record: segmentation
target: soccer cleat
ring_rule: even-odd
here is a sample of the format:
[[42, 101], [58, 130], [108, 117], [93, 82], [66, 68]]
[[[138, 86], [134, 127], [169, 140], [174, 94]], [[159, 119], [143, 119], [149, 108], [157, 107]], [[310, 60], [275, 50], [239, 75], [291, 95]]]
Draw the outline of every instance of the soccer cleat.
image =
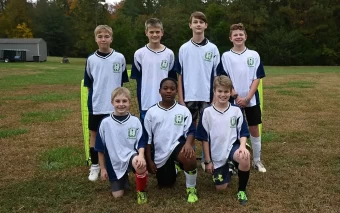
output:
[[187, 202], [192, 203], [196, 202], [197, 200], [198, 202], [197, 191], [195, 187], [188, 187], [186, 190], [188, 198], [187, 197]]
[[239, 201], [241, 205], [245, 205], [247, 203], [248, 199], [246, 195], [245, 191], [239, 191], [237, 194], [238, 201]]
[[98, 164], [92, 164], [89, 170], [90, 170], [90, 175], [89, 173], [88, 179], [91, 181], [96, 181], [98, 178], [100, 171], [100, 166], [99, 168]]
[[264, 166], [261, 161], [255, 161], [257, 162], [253, 162], [253, 167], [260, 172], [265, 173], [266, 171], [266, 170]]
[[139, 204], [143, 204], [147, 203], [147, 196], [146, 192], [141, 191], [137, 191], [137, 203]]

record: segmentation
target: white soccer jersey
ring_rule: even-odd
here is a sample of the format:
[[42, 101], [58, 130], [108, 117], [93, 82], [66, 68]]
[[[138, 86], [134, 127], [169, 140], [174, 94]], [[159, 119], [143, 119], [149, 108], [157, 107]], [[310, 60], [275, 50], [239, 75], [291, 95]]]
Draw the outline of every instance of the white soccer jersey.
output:
[[220, 59], [220, 55], [218, 49], [215, 44], [212, 43], [207, 40], [207, 43], [203, 45], [199, 45], [190, 40], [181, 46], [179, 52], [178, 61], [176, 64], [176, 71], [182, 75], [183, 92], [184, 100], [185, 102], [192, 101], [201, 101], [208, 102], [212, 101], [213, 87], [213, 81], [216, 74], [216, 69], [219, 63]]
[[106, 167], [110, 180], [116, 180], [121, 178], [126, 172], [128, 168], [130, 159], [134, 153], [135, 155], [138, 149], [145, 146], [142, 135], [143, 131], [142, 126], [138, 118], [129, 114], [125, 120], [122, 121], [116, 120], [112, 114], [103, 119], [100, 124], [96, 140], [95, 149], [96, 151], [104, 153], [105, 159]]
[[147, 45], [139, 49], [135, 52], [134, 57], [134, 62], [132, 66], [131, 78], [137, 80], [137, 96], [140, 110], [146, 110], [161, 100], [159, 93], [160, 82], [165, 78], [169, 77], [176, 78], [176, 73], [172, 70], [174, 65], [174, 55], [173, 51], [165, 47], [162, 51], [157, 52], [152, 50]]
[[113, 49], [111, 53], [104, 57], [100, 55], [96, 52], [90, 55], [87, 59], [85, 70], [84, 81], [84, 86], [89, 87], [88, 104], [89, 113], [96, 114], [107, 114], [112, 113], [114, 109], [111, 103], [111, 95], [112, 91], [118, 87], [122, 86], [122, 83], [128, 81], [126, 69], [126, 62], [124, 57], [121, 53], [115, 52]]
[[215, 169], [225, 165], [226, 162], [234, 142], [238, 141], [242, 137], [249, 137], [249, 134], [246, 122], [245, 123], [244, 117], [239, 107], [229, 104], [229, 106], [223, 113], [215, 108], [214, 105], [208, 107], [204, 109], [203, 114], [199, 122], [197, 129], [196, 135], [196, 139], [203, 141], [208, 141], [210, 146], [211, 159], [212, 159]]
[[195, 130], [194, 126], [192, 122], [192, 117], [190, 111], [186, 107], [179, 104], [176, 101], [173, 106], [168, 109], [166, 109], [157, 104], [150, 108], [147, 112], [145, 116], [144, 122], [144, 126], [148, 136], [148, 144], [153, 144], [155, 152], [154, 161], [157, 167], [158, 168], [162, 167], [166, 162], [175, 148], [179, 143], [185, 143], [187, 135], [194, 134]]
[[[221, 70], [221, 74], [226, 73], [230, 78], [233, 83], [234, 88], [240, 97], [246, 97], [250, 89], [252, 82], [256, 79], [265, 77], [264, 69], [262, 63], [261, 63], [259, 54], [256, 51], [250, 50], [246, 48], [243, 52], [237, 53], [232, 50], [223, 53], [221, 60], [222, 66], [220, 66]], [[248, 105], [249, 107], [257, 105], [260, 103], [258, 90], [250, 100]]]

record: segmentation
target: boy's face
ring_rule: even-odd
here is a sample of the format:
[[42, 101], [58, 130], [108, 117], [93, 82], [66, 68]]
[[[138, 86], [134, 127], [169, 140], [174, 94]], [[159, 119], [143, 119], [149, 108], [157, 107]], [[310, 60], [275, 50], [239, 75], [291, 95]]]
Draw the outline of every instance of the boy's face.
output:
[[150, 43], [155, 44], [159, 44], [163, 35], [163, 29], [161, 27], [153, 26], [148, 26], [147, 30], [145, 31], [147, 38], [148, 36], [149, 42]]
[[177, 89], [175, 83], [173, 81], [169, 80], [168, 80], [164, 82], [163, 83], [160, 89], [159, 88], [159, 92], [162, 98], [162, 101], [170, 102], [174, 101], [175, 98], [177, 93]]
[[120, 116], [125, 115], [128, 113], [130, 106], [130, 102], [128, 98], [125, 95], [121, 94], [119, 95], [118, 95], [113, 99], [112, 103], [114, 107], [114, 115]]
[[224, 104], [228, 103], [231, 93], [231, 89], [225, 87], [219, 86], [218, 85], [214, 91], [214, 94], [216, 102], [220, 104]]
[[247, 38], [247, 37], [244, 31], [242, 30], [233, 30], [231, 36], [229, 38], [231, 42], [232, 42], [234, 46], [240, 46], [244, 45]]
[[105, 31], [101, 31], [103, 32], [99, 32], [96, 36], [95, 40], [99, 48], [99, 50], [106, 50], [110, 49], [110, 44], [111, 46], [112, 39], [111, 35], [107, 32]]
[[191, 23], [189, 23], [190, 30], [191, 28], [193, 32], [195, 34], [203, 34], [208, 25], [207, 24], [207, 23], [200, 19], [193, 17], [191, 21]]

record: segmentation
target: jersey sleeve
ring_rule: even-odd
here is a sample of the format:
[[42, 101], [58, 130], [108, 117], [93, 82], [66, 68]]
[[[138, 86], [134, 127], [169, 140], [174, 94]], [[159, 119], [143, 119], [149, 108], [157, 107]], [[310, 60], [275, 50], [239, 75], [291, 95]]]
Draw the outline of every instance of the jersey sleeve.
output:
[[[145, 140], [147, 140], [147, 144], [151, 144], [152, 142], [152, 118], [150, 112], [150, 111], [149, 109], [146, 113], [144, 120], [144, 125], [145, 133], [145, 137], [144, 135]], [[146, 141], [144, 142], [146, 143]]]
[[249, 132], [247, 125], [246, 121], [245, 123], [245, 118], [242, 112], [241, 113], [241, 109], [239, 109], [237, 121], [237, 128], [239, 137], [238, 139], [242, 138], [240, 137], [245, 137], [249, 138], [250, 135]]
[[98, 130], [98, 134], [97, 132], [96, 138], [95, 147], [94, 146], [95, 151], [104, 153], [105, 151], [105, 143], [104, 145], [105, 141], [101, 138], [103, 138], [103, 133], [104, 135], [103, 129], [101, 124]]
[[220, 62], [220, 55], [219, 51], [217, 47], [215, 47], [215, 52], [213, 60], [213, 64], [214, 74], [216, 76], [218, 72], [217, 71], [218, 66]]
[[205, 113], [204, 114], [204, 110], [200, 117], [199, 122], [197, 126], [197, 129], [195, 138], [200, 141], [208, 141], [208, 134], [207, 129], [203, 126], [207, 126], [208, 124], [207, 117]]
[[144, 134], [143, 128], [139, 120], [137, 118], [138, 126], [137, 142], [137, 150], [141, 148], [145, 148], [146, 146], [146, 144], [144, 138], [145, 138], [143, 134]]
[[260, 79], [265, 77], [264, 67], [261, 61], [260, 62], [256, 72], [256, 79]]
[[178, 56], [176, 59], [175, 64], [174, 70], [179, 74], [182, 75], [182, 71], [183, 57], [183, 53], [182, 48], [180, 48]]
[[175, 69], [175, 57], [172, 51], [172, 54], [170, 56], [170, 63], [169, 68], [168, 77], [171, 78], [175, 79], [177, 82], [177, 73]]
[[196, 131], [194, 123], [192, 119], [192, 116], [189, 110], [186, 111], [188, 111], [185, 116], [184, 121], [184, 125], [185, 125], [184, 129], [185, 137], [187, 137], [189, 135], [195, 135], [195, 131]]
[[84, 86], [90, 88], [94, 87], [93, 86], [93, 80], [90, 70], [89, 60], [87, 58], [85, 65], [84, 80]]
[[126, 61], [124, 56], [122, 56], [122, 80], [121, 85], [122, 87], [124, 82], [125, 83], [129, 82], [127, 70], [126, 65]]
[[136, 51], [134, 55], [134, 59], [132, 65], [131, 75], [131, 79], [137, 79], [140, 75], [141, 70], [142, 70], [140, 54], [139, 55], [139, 51]]
[[223, 54], [217, 68], [217, 75], [225, 75], [229, 77], [228, 69], [227, 68], [226, 63], [225, 54]]

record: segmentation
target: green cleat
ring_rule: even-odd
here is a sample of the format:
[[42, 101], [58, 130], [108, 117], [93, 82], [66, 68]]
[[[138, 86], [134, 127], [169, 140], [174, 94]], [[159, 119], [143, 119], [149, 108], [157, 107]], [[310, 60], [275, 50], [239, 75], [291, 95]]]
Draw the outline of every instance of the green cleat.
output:
[[241, 205], [245, 205], [247, 203], [248, 199], [246, 195], [245, 191], [239, 191], [237, 194], [238, 201], [239, 201]]
[[198, 202], [197, 191], [195, 187], [188, 187], [186, 190], [188, 198], [187, 197], [187, 202], [192, 203], [196, 202], [197, 200]]
[[147, 203], [147, 196], [146, 192], [137, 191], [137, 203], [139, 204], [143, 204]]

